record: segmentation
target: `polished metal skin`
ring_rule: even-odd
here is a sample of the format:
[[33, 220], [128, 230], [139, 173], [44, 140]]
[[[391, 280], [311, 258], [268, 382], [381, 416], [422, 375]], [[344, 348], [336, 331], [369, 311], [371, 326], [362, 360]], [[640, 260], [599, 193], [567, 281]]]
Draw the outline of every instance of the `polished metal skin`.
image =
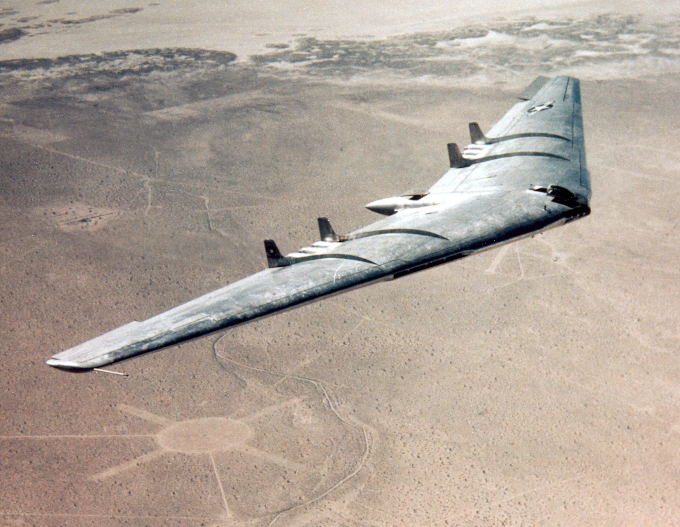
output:
[[448, 145], [451, 169], [428, 191], [414, 191], [402, 196], [379, 200], [369, 204], [368, 208], [387, 217], [343, 237], [336, 234], [327, 219], [319, 218], [321, 241], [283, 257], [272, 239], [264, 242], [270, 268], [144, 321], [135, 321], [53, 356], [46, 364], [65, 369], [89, 369], [199, 337], [304, 304], [322, 297], [379, 281], [397, 278], [470, 255], [565, 223], [589, 214], [590, 183], [585, 157], [579, 81], [569, 77], [536, 79], [514, 107], [485, 136], [476, 122], [470, 125], [472, 143], [462, 151], [454, 144]]

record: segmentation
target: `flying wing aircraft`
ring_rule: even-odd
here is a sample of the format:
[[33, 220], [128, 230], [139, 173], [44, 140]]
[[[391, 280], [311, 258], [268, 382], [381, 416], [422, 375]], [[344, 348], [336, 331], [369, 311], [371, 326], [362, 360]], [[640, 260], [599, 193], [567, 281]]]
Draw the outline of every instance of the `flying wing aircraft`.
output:
[[326, 218], [319, 218], [320, 240], [284, 257], [271, 239], [264, 242], [269, 268], [144, 321], [135, 321], [53, 356], [46, 364], [65, 369], [89, 369], [206, 335], [357, 287], [404, 276], [555, 227], [589, 214], [590, 182], [586, 166], [579, 81], [569, 77], [547, 78], [539, 77], [527, 89], [515, 106], [485, 135], [476, 123], [470, 123], [471, 144], [461, 151], [456, 144], [448, 144], [450, 170], [427, 191], [417, 191], [368, 203], [367, 208], [388, 217], [346, 235], [337, 235]]

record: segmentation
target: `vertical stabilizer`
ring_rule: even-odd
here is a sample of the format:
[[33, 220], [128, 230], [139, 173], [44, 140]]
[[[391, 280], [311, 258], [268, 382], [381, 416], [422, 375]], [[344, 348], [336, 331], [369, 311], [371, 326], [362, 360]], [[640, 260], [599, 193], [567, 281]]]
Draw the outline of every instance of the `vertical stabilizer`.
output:
[[292, 263], [290, 258], [283, 257], [276, 244], [273, 240], [264, 240], [264, 244], [269, 268], [284, 267], [289, 265]]
[[472, 144], [476, 144], [480, 145], [483, 144], [487, 144], [487, 139], [478, 123], [474, 122], [469, 123], [469, 127], [471, 139]]
[[336, 242], [340, 240], [338, 236], [331, 225], [328, 219], [324, 217], [318, 218], [318, 223], [320, 235], [320, 240], [328, 242]]
[[456, 143], [452, 143], [447, 144], [448, 152], [450, 163], [450, 168], [462, 168], [470, 164], [464, 159], [460, 150]]

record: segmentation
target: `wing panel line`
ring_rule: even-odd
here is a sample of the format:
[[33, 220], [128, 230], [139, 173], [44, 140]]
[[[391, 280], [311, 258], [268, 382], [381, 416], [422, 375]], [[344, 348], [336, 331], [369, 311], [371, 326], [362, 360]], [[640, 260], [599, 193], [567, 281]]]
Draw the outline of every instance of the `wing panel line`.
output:
[[571, 139], [558, 134], [547, 133], [537, 132], [528, 132], [526, 133], [522, 133], [496, 137], [487, 137], [487, 141], [483, 144], [494, 144], [502, 142], [521, 138], [536, 137], [540, 137], [551, 138], [572, 142]]
[[387, 234], [409, 234], [436, 238], [448, 241], [450, 239], [439, 234], [428, 231], [416, 229], [400, 228], [396, 229], [384, 229], [359, 233], [355, 235], [349, 235], [347, 240], [352, 240]]
[[560, 155], [547, 152], [511, 152], [502, 154], [492, 155], [476, 159], [470, 159], [466, 160], [472, 165], [477, 164], [488, 161], [505, 158], [516, 157], [546, 157], [563, 160], [569, 162], [570, 160], [565, 157]]

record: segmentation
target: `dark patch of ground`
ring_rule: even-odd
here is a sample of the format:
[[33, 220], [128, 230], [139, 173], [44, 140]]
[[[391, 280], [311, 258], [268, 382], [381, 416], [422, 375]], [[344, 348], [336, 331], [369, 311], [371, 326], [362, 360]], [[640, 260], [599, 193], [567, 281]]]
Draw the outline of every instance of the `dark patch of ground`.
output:
[[115, 9], [106, 14], [97, 15], [81, 18], [67, 18], [53, 19], [46, 21], [49, 23], [55, 23], [67, 25], [79, 25], [118, 17], [137, 13], [143, 11], [143, 8], [136, 7], [138, 8], [125, 8]]
[[25, 31], [19, 28], [8, 28], [0, 31], [0, 44], [7, 42], [15, 41], [21, 38], [27, 34]]

